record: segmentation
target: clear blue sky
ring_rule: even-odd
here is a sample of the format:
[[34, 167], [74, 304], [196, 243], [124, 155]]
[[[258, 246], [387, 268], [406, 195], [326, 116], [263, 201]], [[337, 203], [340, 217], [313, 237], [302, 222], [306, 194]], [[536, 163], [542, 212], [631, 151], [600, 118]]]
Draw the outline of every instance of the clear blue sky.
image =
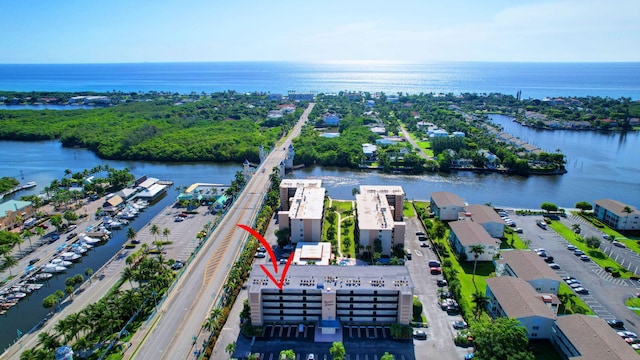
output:
[[0, 0], [0, 63], [65, 63], [227, 61], [483, 61], [640, 61], [640, 0], [397, 0], [324, 0], [320, 1], [214, 0], [112, 0], [16, 1]]

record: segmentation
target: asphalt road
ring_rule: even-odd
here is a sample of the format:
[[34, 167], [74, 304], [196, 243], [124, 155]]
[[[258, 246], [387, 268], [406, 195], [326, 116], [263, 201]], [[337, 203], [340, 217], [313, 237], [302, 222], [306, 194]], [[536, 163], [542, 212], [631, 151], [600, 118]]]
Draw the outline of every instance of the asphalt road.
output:
[[406, 265], [409, 269], [414, 286], [414, 293], [423, 304], [423, 310], [428, 322], [428, 327], [424, 328], [428, 337], [426, 341], [414, 340], [414, 349], [417, 359], [431, 359], [458, 360], [463, 358], [471, 350], [454, 345], [453, 338], [457, 335], [457, 330], [453, 329], [453, 322], [463, 318], [459, 315], [450, 315], [445, 311], [441, 310], [439, 297], [437, 292], [439, 288], [436, 283], [438, 279], [443, 279], [443, 275], [431, 275], [428, 264], [428, 260], [439, 260], [430, 247], [426, 248], [421, 247], [416, 232], [425, 231], [417, 218], [413, 217], [406, 220], [407, 226], [405, 238], [405, 248], [410, 250], [412, 254], [412, 260], [406, 261]]
[[132, 340], [133, 348], [125, 353], [125, 358], [148, 359], [185, 359], [194, 357], [194, 352], [202, 349], [202, 345], [208, 334], [201, 333], [202, 325], [218, 298], [229, 270], [237, 259], [246, 241], [248, 234], [235, 225], [240, 224], [253, 224], [269, 185], [269, 175], [273, 167], [277, 166], [284, 158], [286, 149], [293, 138], [297, 137], [315, 103], [311, 103], [302, 116], [285, 142], [272, 151], [250, 179], [241, 195], [236, 199], [223, 220], [213, 232], [209, 239], [178, 281], [160, 308], [156, 318], [149, 321], [147, 326], [139, 330]]

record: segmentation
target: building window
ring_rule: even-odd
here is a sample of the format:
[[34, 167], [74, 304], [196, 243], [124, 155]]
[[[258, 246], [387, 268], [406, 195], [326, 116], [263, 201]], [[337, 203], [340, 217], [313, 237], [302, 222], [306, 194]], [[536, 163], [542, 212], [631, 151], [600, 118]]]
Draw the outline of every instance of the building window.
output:
[[538, 330], [539, 328], [539, 326], [533, 326], [532, 329], [534, 330]]
[[306, 321], [307, 319], [306, 315], [304, 318], [303, 316], [303, 320]]

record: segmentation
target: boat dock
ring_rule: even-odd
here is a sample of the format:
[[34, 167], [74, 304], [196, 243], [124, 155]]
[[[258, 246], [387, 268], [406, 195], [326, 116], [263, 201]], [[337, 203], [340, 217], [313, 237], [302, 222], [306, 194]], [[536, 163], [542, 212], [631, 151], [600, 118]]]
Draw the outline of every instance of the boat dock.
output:
[[16, 192], [32, 188], [36, 186], [37, 184], [34, 182], [29, 182], [23, 185], [19, 186], [9, 190], [2, 193], [0, 193], [0, 198], [2, 198], [8, 195], [10, 195]]

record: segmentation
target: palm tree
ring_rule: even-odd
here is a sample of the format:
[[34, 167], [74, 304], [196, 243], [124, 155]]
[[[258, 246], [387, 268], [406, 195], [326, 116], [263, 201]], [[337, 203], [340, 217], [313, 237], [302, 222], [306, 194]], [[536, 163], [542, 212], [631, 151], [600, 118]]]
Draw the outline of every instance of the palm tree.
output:
[[480, 315], [486, 308], [489, 303], [489, 298], [484, 294], [482, 292], [476, 291], [476, 292], [472, 294], [472, 301], [475, 305], [474, 313], [475, 315], [476, 320], [479, 319]]
[[232, 356], [236, 349], [236, 343], [234, 342], [230, 342], [232, 343], [227, 344], [225, 348], [225, 352], [229, 353], [230, 356]]
[[580, 224], [576, 223], [572, 225], [572, 231], [577, 234], [581, 232], [581, 228]]
[[478, 258], [480, 257], [480, 255], [484, 254], [484, 245], [478, 244], [471, 246], [470, 251], [474, 256], [474, 266], [472, 280], [474, 283], [474, 287], [475, 285], [475, 276]]
[[154, 240], [156, 240], [157, 235], [161, 234], [160, 233], [160, 229], [156, 224], [152, 224], [149, 229], [150, 234], [151, 234], [154, 236]]
[[171, 233], [170, 229], [167, 227], [165, 227], [162, 231], [162, 235], [164, 236], [167, 241], [168, 241], [168, 237]]
[[331, 355], [332, 355], [334, 360], [343, 360], [346, 354], [346, 352], [344, 346], [342, 342], [333, 342], [332, 345], [329, 350]]
[[4, 260], [4, 267], [9, 268], [10, 273], [10, 277], [12, 277], [12, 267], [16, 266], [18, 264], [18, 260], [14, 257], [8, 254], [6, 254], [3, 256]]
[[132, 228], [134, 227], [129, 227], [127, 230], [127, 235], [126, 233], [127, 240], [132, 241], [133, 241], [136, 239], [137, 235], [136, 231]]
[[84, 272], [84, 273], [88, 278], [91, 285], [91, 278], [93, 274], [93, 269], [91, 268], [86, 268]]
[[32, 247], [31, 238], [33, 235], [33, 234], [30, 230], [26, 229], [21, 232], [21, 236], [28, 239], [30, 245], [30, 249]]

